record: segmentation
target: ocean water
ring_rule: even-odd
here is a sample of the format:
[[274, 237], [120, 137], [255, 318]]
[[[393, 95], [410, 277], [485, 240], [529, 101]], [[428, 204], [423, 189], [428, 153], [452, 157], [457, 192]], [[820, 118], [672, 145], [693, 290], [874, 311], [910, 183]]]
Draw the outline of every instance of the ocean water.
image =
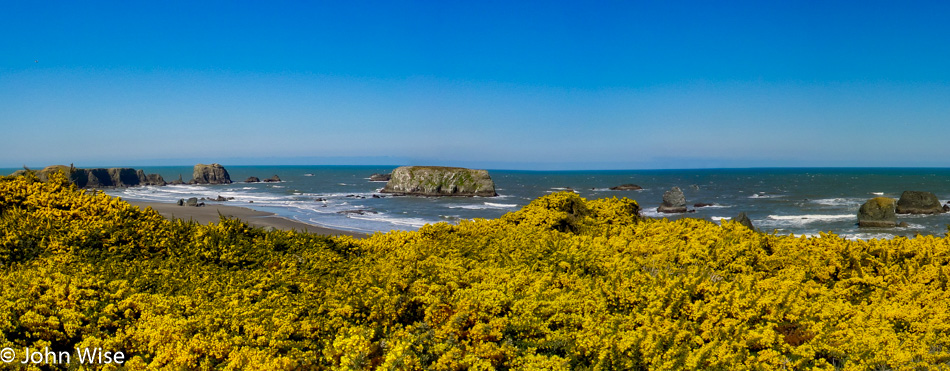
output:
[[[625, 197], [638, 201], [645, 217], [672, 218], [689, 217], [717, 221], [734, 217], [740, 212], [747, 212], [755, 226], [766, 232], [812, 236], [822, 232], [831, 232], [849, 239], [886, 238], [921, 234], [946, 235], [950, 214], [918, 216], [899, 215], [898, 219], [909, 224], [907, 228], [860, 228], [856, 226], [858, 208], [867, 199], [878, 196], [898, 198], [904, 190], [932, 191], [943, 203], [950, 199], [950, 169], [934, 168], [800, 168], [592, 171], [527, 171], [489, 170], [500, 196], [446, 198], [396, 197], [378, 193], [386, 182], [369, 182], [370, 174], [390, 172], [394, 167], [364, 166], [226, 166], [234, 183], [229, 185], [198, 185], [147, 187], [107, 190], [109, 194], [128, 199], [168, 202], [190, 197], [235, 197], [228, 204], [272, 212], [285, 217], [317, 225], [362, 232], [417, 229], [425, 224], [442, 222], [455, 223], [462, 219], [496, 218], [508, 212], [517, 210], [534, 199], [549, 193], [572, 189], [584, 198]], [[681, 187], [694, 214], [660, 214], [655, 211], [662, 200], [662, 194], [674, 186]], [[185, 181], [191, 178], [192, 167], [142, 167], [148, 173], [159, 173], [168, 181], [176, 179], [180, 173]], [[249, 175], [264, 179], [277, 174], [283, 181], [279, 183], [242, 183]], [[610, 191], [610, 187], [632, 182], [645, 189], [637, 191]], [[691, 207], [696, 203], [713, 203], [711, 207]]]

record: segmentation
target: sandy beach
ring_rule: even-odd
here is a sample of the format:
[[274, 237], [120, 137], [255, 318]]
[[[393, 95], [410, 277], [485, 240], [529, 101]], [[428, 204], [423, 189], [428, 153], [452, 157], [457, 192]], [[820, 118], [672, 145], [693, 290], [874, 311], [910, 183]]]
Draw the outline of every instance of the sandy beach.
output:
[[258, 227], [272, 227], [277, 229], [303, 231], [325, 235], [343, 235], [361, 238], [369, 236], [363, 233], [340, 230], [317, 226], [281, 217], [275, 214], [237, 206], [210, 204], [200, 207], [179, 206], [175, 204], [126, 200], [131, 204], [143, 208], [150, 207], [169, 219], [175, 218], [196, 221], [200, 223], [219, 222], [219, 214], [227, 217], [236, 218], [246, 222], [250, 225]]

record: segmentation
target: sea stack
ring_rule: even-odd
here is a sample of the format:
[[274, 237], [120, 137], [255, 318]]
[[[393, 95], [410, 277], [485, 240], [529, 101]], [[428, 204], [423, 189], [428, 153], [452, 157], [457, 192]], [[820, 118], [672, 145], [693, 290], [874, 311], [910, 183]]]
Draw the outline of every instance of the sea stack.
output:
[[876, 197], [869, 200], [862, 205], [858, 212], [858, 223], [860, 227], [893, 227], [897, 226], [897, 222], [895, 210], [895, 200], [887, 197]]
[[687, 212], [686, 201], [685, 196], [679, 187], [673, 187], [671, 190], [667, 191], [663, 194], [663, 203], [658, 207], [657, 211], [664, 213], [683, 213]]
[[904, 191], [897, 202], [896, 211], [897, 214], [936, 214], [943, 213], [944, 210], [936, 195], [930, 192], [916, 191]]
[[425, 166], [404, 166], [396, 169], [392, 172], [391, 177], [381, 192], [402, 195], [425, 196], [475, 196], [490, 197], [497, 196], [494, 183], [486, 170], [477, 170], [455, 167]]
[[192, 184], [230, 184], [232, 182], [226, 169], [222, 165], [215, 163], [209, 165], [201, 164], [194, 165], [193, 176]]

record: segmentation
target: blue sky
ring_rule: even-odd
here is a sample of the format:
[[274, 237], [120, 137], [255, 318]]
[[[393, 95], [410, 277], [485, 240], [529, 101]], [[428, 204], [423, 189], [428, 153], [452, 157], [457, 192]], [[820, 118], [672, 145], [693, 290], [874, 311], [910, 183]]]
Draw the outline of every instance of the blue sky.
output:
[[3, 3], [0, 19], [0, 167], [38, 166], [59, 163], [93, 166], [189, 165], [196, 162], [240, 164], [427, 164], [526, 169], [625, 169], [788, 166], [949, 166], [950, 150], [943, 137], [950, 122], [950, 8], [942, 3], [756, 1], [744, 2], [623, 1], [619, 2], [348, 2], [305, 4], [294, 2], [16, 2]]

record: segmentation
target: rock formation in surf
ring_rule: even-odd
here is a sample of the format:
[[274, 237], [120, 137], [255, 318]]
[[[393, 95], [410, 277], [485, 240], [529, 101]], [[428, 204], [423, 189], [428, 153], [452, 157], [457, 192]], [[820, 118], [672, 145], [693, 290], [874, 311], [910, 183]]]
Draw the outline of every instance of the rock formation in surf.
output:
[[936, 214], [943, 213], [944, 209], [934, 193], [919, 191], [904, 191], [897, 202], [896, 211], [897, 214]]
[[203, 164], [198, 164], [194, 166], [193, 175], [193, 180], [189, 183], [196, 184], [230, 184], [232, 182], [226, 169], [222, 165], [215, 163], [209, 165]]
[[865, 202], [860, 208], [858, 212], [858, 223], [860, 227], [893, 227], [897, 226], [895, 200], [887, 197], [875, 197]]
[[395, 169], [391, 175], [391, 178], [381, 192], [402, 195], [427, 196], [477, 196], [490, 197], [497, 196], [494, 183], [486, 170], [477, 170], [454, 167], [426, 166], [405, 166]]
[[663, 194], [663, 203], [658, 207], [657, 211], [664, 213], [683, 213], [687, 212], [686, 201], [685, 196], [679, 187], [673, 187], [671, 190], [667, 191]]

